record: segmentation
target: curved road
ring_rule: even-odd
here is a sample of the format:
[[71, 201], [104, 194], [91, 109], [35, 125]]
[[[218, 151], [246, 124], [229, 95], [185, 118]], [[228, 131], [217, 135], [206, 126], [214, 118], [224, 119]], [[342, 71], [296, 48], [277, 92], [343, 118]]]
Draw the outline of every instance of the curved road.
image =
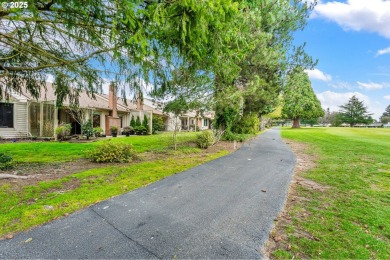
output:
[[295, 162], [295, 156], [281, 140], [279, 129], [271, 129], [246, 144], [234, 153], [157, 182], [148, 186], [111, 199], [95, 205], [62, 219], [57, 220], [27, 232], [18, 234], [11, 240], [0, 241], [0, 258], [161, 258], [262, 258], [261, 248], [267, 240], [275, 218], [283, 207]]

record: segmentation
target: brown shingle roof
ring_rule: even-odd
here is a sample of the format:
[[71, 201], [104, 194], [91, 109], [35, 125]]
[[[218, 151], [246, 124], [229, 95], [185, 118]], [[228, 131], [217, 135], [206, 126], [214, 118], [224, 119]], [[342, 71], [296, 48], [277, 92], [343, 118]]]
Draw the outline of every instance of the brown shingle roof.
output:
[[[82, 108], [94, 108], [99, 109], [110, 110], [109, 106], [107, 101], [98, 94], [95, 94], [95, 99], [89, 96], [86, 92], [82, 91], [79, 94], [79, 106]], [[55, 102], [56, 100], [55, 90], [52, 83], [51, 83], [46, 82], [46, 90], [43, 88], [41, 88], [41, 94], [39, 98], [37, 100], [30, 95], [30, 94], [23, 90], [22, 94], [32, 101], [40, 101], [38, 102], [47, 101], [51, 101]], [[70, 104], [68, 99], [65, 99], [63, 103], [64, 106], [69, 106]]]
[[[79, 93], [79, 106], [82, 108], [93, 108], [97, 109], [110, 110], [109, 105], [108, 98], [109, 100], [109, 95], [105, 94], [95, 94], [95, 99], [89, 96], [84, 90]], [[52, 83], [46, 82], [46, 90], [43, 88], [41, 88], [41, 95], [38, 100], [34, 99], [31, 95], [24, 90], [20, 94], [24, 95], [28, 100], [33, 101], [35, 100], [40, 102], [45, 101], [51, 101], [55, 102], [56, 100], [55, 90]], [[127, 106], [122, 98], [117, 98], [117, 108], [118, 112], [122, 112], [137, 111], [137, 107], [135, 103], [130, 99], [126, 99]], [[153, 111], [153, 114], [162, 115], [165, 114], [161, 111], [144, 104], [143, 106], [145, 111]], [[63, 106], [69, 106], [70, 104], [68, 99], [63, 101]]]

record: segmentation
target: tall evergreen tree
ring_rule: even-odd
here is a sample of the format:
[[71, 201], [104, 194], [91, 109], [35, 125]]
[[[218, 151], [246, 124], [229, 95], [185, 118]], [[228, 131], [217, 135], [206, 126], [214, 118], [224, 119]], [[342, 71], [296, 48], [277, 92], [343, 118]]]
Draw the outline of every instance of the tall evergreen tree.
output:
[[302, 68], [295, 68], [288, 74], [287, 78], [287, 82], [285, 87], [283, 91], [284, 103], [282, 110], [283, 115], [288, 118], [293, 119], [293, 128], [300, 128], [299, 121], [301, 119], [312, 119], [320, 117], [324, 115], [324, 112], [321, 106], [320, 102], [317, 98], [311, 86], [311, 83], [307, 74]]
[[149, 132], [149, 126], [148, 119], [146, 115], [144, 115], [142, 123], [142, 127], [143, 125], [148, 132]]
[[344, 104], [345, 105], [340, 106], [340, 110], [339, 112], [340, 118], [344, 123], [348, 123], [351, 127], [359, 123], [367, 123], [370, 119], [372, 114], [368, 113], [368, 108], [365, 106], [363, 101], [361, 101], [354, 95], [349, 99], [348, 103]]
[[386, 117], [384, 116], [389, 117], [390, 117], [390, 105], [389, 104], [385, 110], [385, 111], [382, 115], [382, 116]]
[[131, 116], [130, 126], [134, 128], [136, 126], [136, 122], [134, 118], [134, 115]]
[[385, 111], [382, 115], [380, 119], [382, 123], [387, 124], [389, 121], [390, 123], [390, 105], [388, 105], [385, 110]]

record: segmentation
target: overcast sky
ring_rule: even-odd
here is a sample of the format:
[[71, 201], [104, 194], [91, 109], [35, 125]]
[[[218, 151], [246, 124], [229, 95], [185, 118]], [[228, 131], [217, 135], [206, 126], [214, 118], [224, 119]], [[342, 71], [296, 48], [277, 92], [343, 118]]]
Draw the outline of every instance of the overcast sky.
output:
[[319, 63], [314, 71], [308, 71], [314, 89], [324, 109], [329, 108], [333, 111], [339, 111], [338, 106], [346, 103], [351, 96], [355, 95], [367, 105], [374, 118], [378, 120], [390, 102], [390, 0], [347, 0], [329, 1], [321, 0], [317, 4], [305, 30], [296, 34], [297, 43], [307, 42], [307, 52], [315, 58], [319, 58]]

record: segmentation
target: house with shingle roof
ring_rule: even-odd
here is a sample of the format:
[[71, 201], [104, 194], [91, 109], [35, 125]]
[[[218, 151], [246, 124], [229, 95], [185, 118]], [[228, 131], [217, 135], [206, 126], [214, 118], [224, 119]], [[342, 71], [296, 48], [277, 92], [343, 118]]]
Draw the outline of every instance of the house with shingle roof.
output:
[[[52, 83], [46, 83], [46, 89], [41, 89], [41, 95], [38, 99], [34, 99], [28, 92], [17, 93], [13, 92], [5, 93], [3, 86], [0, 86], [5, 98], [0, 101], [0, 138], [23, 138], [35, 136], [40, 137], [53, 137], [55, 128], [61, 123], [70, 123], [72, 126], [72, 134], [81, 134], [81, 128], [80, 124], [72, 115], [69, 101], [65, 99], [61, 107], [56, 107], [56, 99], [55, 90]], [[93, 98], [85, 92], [79, 92], [79, 105], [78, 112], [82, 114], [84, 119], [92, 121], [94, 127], [101, 127], [106, 135], [111, 135], [110, 130], [111, 126], [116, 126], [120, 129], [129, 125], [132, 116], [136, 117], [139, 116], [142, 122], [145, 114], [148, 118], [150, 132], [152, 128], [152, 119], [153, 115], [157, 115], [167, 117], [162, 112], [141, 102], [137, 104], [130, 100], [124, 101], [116, 96], [116, 92], [111, 86], [108, 94], [95, 94]]]
[[[164, 119], [164, 131], [174, 131], [176, 126], [180, 130], [191, 131], [211, 129], [211, 124], [215, 117], [215, 111], [208, 111], [202, 112], [193, 110], [182, 114], [177, 117], [172, 113], [167, 113]], [[162, 111], [164, 107], [164, 102], [157, 102], [151, 99], [145, 98], [144, 101], [145, 106], [151, 107], [157, 110]]]

